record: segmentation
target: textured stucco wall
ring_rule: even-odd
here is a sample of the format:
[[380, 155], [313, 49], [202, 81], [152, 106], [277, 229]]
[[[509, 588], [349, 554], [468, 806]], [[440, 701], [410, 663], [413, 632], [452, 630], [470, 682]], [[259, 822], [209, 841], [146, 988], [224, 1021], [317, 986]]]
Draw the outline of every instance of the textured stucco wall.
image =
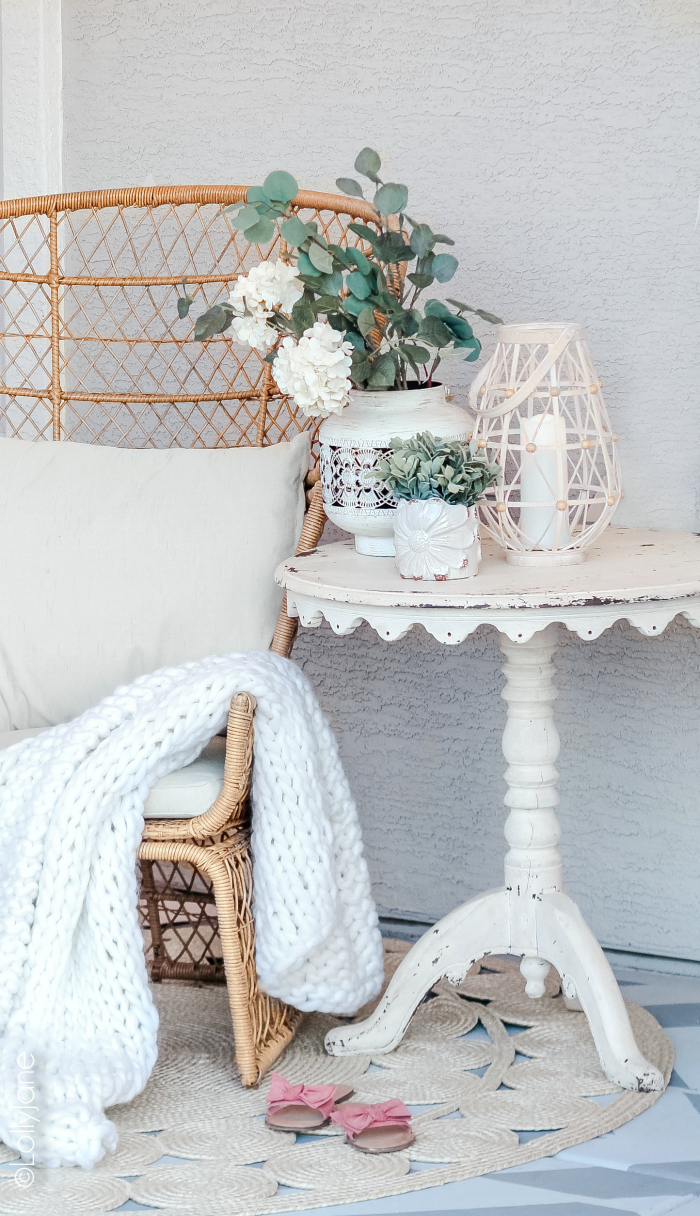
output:
[[[303, 185], [329, 188], [367, 142], [385, 154], [388, 176], [409, 183], [412, 211], [454, 236], [463, 265], [448, 292], [513, 319], [552, 318], [584, 321], [621, 440], [627, 497], [617, 522], [700, 530], [698, 258], [700, 228], [694, 229], [700, 186], [700, 9], [695, 0], [479, 0], [446, 3], [440, 0], [198, 0], [64, 0], [65, 190], [129, 184], [260, 180], [272, 168], [289, 168]], [[566, 638], [560, 655], [561, 811], [569, 887], [605, 943], [700, 959], [697, 873], [700, 695], [700, 638], [680, 623], [652, 642], [621, 626], [593, 645]], [[383, 909], [432, 917], [501, 877], [500, 659], [492, 630], [452, 651], [417, 632], [389, 647], [365, 630], [343, 641], [322, 630], [303, 635], [296, 651], [333, 720], [362, 813], [377, 897]], [[462, 365], [451, 382], [464, 387], [472, 373]]]

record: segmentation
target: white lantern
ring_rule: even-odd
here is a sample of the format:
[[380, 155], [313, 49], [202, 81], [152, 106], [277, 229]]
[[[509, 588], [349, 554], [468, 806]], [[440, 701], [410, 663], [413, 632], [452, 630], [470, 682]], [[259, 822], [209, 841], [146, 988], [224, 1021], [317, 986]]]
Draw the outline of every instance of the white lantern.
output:
[[471, 386], [470, 403], [476, 418], [473, 442], [504, 469], [502, 479], [488, 489], [479, 506], [484, 529], [506, 549], [507, 562], [520, 565], [561, 565], [582, 562], [585, 550], [609, 523], [622, 495], [616, 444], [603, 398], [602, 383], [594, 371], [582, 325], [532, 324], [499, 325], [497, 349]]

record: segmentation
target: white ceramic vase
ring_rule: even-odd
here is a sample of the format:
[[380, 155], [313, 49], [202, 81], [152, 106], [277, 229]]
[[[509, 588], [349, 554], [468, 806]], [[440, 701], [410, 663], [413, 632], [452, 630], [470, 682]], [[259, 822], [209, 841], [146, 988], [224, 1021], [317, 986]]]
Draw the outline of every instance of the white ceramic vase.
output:
[[319, 431], [321, 472], [324, 508], [329, 519], [339, 527], [354, 534], [357, 551], [366, 555], [394, 556], [393, 521], [397, 503], [391, 489], [367, 476], [390, 450], [392, 437], [407, 439], [425, 430], [445, 440], [465, 440], [471, 428], [469, 414], [446, 398], [451, 395], [444, 385], [430, 388], [368, 392], [351, 390], [349, 404], [340, 413], [326, 418]]
[[399, 500], [394, 522], [395, 561], [401, 577], [406, 579], [440, 581], [474, 576], [477, 572], [481, 556], [477, 508], [450, 504], [436, 497], [424, 500]]

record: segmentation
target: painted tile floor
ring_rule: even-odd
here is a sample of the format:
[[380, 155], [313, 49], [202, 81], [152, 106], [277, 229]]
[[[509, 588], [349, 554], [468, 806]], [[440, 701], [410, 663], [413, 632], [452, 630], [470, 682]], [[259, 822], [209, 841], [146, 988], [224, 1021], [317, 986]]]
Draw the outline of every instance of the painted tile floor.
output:
[[[551, 1216], [608, 1216], [621, 1212], [652, 1216], [678, 1211], [683, 1216], [700, 1216], [700, 978], [614, 968], [625, 997], [649, 1009], [663, 1027], [676, 1048], [676, 1065], [669, 1089], [651, 1109], [618, 1130], [549, 1158], [473, 1179], [382, 1200], [312, 1209], [314, 1216], [410, 1216], [468, 1213], [472, 1216], [515, 1216], [521, 1212]], [[155, 1211], [130, 1201], [116, 1211]], [[520, 1139], [530, 1138], [538, 1133], [525, 1133]], [[605, 1096], [597, 1101], [604, 1103], [613, 1099]]]

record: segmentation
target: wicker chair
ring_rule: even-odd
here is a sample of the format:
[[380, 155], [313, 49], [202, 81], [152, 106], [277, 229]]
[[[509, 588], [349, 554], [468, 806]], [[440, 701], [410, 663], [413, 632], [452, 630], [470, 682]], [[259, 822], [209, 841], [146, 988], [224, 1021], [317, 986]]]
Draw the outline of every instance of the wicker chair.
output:
[[[0, 435], [31, 440], [70, 441], [132, 447], [264, 446], [290, 439], [308, 424], [276, 387], [269, 367], [255, 351], [243, 352], [225, 335], [200, 345], [192, 343], [192, 321], [177, 319], [176, 298], [184, 276], [198, 314], [227, 292], [236, 276], [260, 260], [286, 253], [280, 235], [264, 250], [233, 235], [220, 208], [245, 196], [245, 186], [193, 187], [111, 190], [0, 202]], [[147, 820], [139, 853], [142, 870], [142, 919], [153, 980], [227, 981], [239, 1069], [244, 1085], [255, 1085], [293, 1035], [299, 1013], [258, 989], [254, 955], [249, 807], [255, 703], [247, 693], [232, 699], [227, 731], [223, 785], [212, 807], [193, 818]], [[293, 207], [334, 242], [362, 245], [347, 229], [353, 219], [372, 220], [369, 205], [336, 196], [300, 192]], [[325, 522], [316, 470], [308, 476], [307, 512], [297, 551], [315, 547]], [[297, 627], [283, 604], [270, 648], [289, 657]]]

